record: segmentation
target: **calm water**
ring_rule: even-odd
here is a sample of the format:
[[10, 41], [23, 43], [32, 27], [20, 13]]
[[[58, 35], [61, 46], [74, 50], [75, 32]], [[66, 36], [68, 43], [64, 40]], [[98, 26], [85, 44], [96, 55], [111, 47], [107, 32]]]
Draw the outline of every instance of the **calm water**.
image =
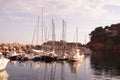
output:
[[[9, 62], [5, 71], [3, 71], [4, 76], [3, 74], [2, 76], [0, 72], [0, 80], [105, 80], [109, 78], [112, 80], [120, 80], [120, 66], [118, 65], [109, 63], [109, 61], [103, 61], [103, 58], [96, 58], [92, 57], [92, 59], [91, 60], [91, 56], [86, 56], [83, 63], [79, 63], [63, 62], [54, 62], [50, 63], [38, 62], [26, 61], [28, 62]], [[111, 61], [113, 61], [112, 59]]]

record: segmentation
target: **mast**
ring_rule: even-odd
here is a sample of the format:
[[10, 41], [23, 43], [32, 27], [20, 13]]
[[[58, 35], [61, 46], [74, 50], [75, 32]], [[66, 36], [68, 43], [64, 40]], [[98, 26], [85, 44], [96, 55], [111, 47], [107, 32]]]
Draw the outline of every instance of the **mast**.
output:
[[65, 22], [63, 18], [63, 24], [62, 35], [62, 40], [65, 41]]
[[63, 22], [62, 34], [62, 38], [64, 49], [65, 52], [66, 50], [65, 51], [66, 43], [66, 21], [65, 23], [64, 18], [62, 22]]
[[78, 47], [78, 26], [76, 29], [76, 50]]
[[41, 46], [43, 51], [43, 31], [44, 27], [43, 16], [43, 9], [42, 7], [42, 11], [41, 24], [41, 31], [42, 29], [41, 34], [41, 39], [42, 37], [41, 41]]
[[[44, 25], [43, 20], [43, 7], [42, 10], [42, 19], [41, 17], [42, 24], [42, 28], [41, 31], [42, 29], [41, 33], [42, 31], [41, 35], [42, 34], [41, 38], [42, 38], [41, 42], [42, 40], [41, 44], [43, 44], [43, 29]], [[42, 46], [42, 48], [43, 48], [43, 47]]]
[[38, 22], [37, 27], [38, 25], [37, 30], [37, 44], [38, 46], [39, 36], [39, 15], [38, 18]]
[[53, 50], [54, 52], [55, 46], [55, 25], [53, 17], [52, 19], [52, 38], [53, 44], [52, 42]]
[[64, 34], [65, 40], [66, 42], [66, 21], [64, 21], [64, 27], [65, 25], [64, 30]]

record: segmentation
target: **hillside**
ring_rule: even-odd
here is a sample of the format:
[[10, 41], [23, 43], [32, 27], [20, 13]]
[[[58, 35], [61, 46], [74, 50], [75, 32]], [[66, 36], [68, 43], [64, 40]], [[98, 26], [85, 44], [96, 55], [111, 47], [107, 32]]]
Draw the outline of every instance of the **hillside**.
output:
[[116, 24], [113, 24], [109, 26], [105, 26], [104, 28], [102, 27], [98, 27], [93, 30], [89, 35], [90, 35], [90, 42], [87, 44], [91, 50], [96, 51], [105, 51], [110, 52], [108, 51], [112, 52], [116, 52], [119, 53], [120, 51], [120, 23]]

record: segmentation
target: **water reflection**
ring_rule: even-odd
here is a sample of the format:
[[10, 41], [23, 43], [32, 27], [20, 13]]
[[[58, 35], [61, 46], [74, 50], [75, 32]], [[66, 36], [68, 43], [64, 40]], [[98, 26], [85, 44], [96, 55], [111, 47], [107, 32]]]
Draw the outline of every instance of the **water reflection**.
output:
[[18, 61], [10, 61], [10, 62], [13, 66], [17, 64], [15, 63]]
[[91, 65], [93, 70], [94, 68], [94, 75], [98, 76], [96, 77], [103, 79], [101, 78], [106, 78], [107, 80], [107, 78], [111, 79], [115, 78], [116, 80], [120, 79], [120, 58], [114, 54], [102, 53], [95, 53], [97, 54], [93, 54], [91, 57]]
[[69, 63], [71, 68], [71, 72], [74, 73], [75, 73], [79, 72], [80, 68], [80, 67], [82, 63], [78, 62], [72, 62], [70, 63]]
[[5, 71], [7, 70], [2, 70], [4, 71], [0, 71], [0, 80], [8, 80], [9, 74]]
[[[110, 58], [106, 56], [103, 56], [100, 54], [96, 55], [92, 55], [90, 59], [90, 56], [86, 57], [85, 58], [83, 63], [74, 62], [62, 61], [53, 62], [49, 63], [39, 62], [28, 61], [24, 62], [9, 62], [6, 68], [6, 70], [9, 75], [8, 80], [96, 80], [104, 80], [109, 79], [116, 80], [120, 80], [120, 63], [118, 58], [114, 58], [112, 57]], [[0, 80], [2, 80], [1, 78]]]
[[[9, 74], [10, 75], [8, 80], [76, 80], [78, 79], [74, 77], [76, 77], [76, 72], [79, 76], [79, 74], [83, 74], [84, 73], [79, 71], [84, 69], [80, 69], [81, 63], [72, 62], [74, 63], [64, 61], [54, 62], [49, 63], [39, 62], [28, 61], [26, 62], [9, 62], [7, 68], [7, 70]], [[84, 77], [79, 77], [82, 78]]]

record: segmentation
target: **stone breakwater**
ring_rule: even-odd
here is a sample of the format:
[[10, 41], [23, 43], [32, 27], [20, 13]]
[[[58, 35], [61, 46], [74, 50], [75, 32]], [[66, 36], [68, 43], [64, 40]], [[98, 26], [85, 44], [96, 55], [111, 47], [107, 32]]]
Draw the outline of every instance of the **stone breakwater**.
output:
[[11, 52], [24, 53], [28, 53], [30, 47], [35, 48], [35, 46], [31, 45], [25, 45], [17, 43], [7, 44], [4, 43], [0, 44], [0, 52], [4, 52], [3, 53], [7, 52]]
[[[50, 41], [43, 43], [42, 47], [41, 45], [33, 45], [29, 44], [28, 46], [28, 44], [24, 44], [14, 43], [10, 44], [4, 43], [0, 44], [0, 52], [4, 52], [2, 53], [6, 52], [10, 52], [23, 53], [29, 53], [31, 49], [41, 50], [43, 48], [45, 50], [49, 50], [50, 52], [53, 48], [53, 44], [52, 46], [53, 42], [54, 41]], [[57, 49], [62, 50], [66, 47], [67, 50], [71, 49], [71, 48], [76, 46], [76, 43], [72, 42], [74, 43], [70, 43], [62, 41], [55, 41], [54, 44], [56, 50], [59, 50]], [[78, 43], [78, 47], [81, 47], [82, 46], [81, 43]], [[66, 43], [66, 45], [63, 44]]]

